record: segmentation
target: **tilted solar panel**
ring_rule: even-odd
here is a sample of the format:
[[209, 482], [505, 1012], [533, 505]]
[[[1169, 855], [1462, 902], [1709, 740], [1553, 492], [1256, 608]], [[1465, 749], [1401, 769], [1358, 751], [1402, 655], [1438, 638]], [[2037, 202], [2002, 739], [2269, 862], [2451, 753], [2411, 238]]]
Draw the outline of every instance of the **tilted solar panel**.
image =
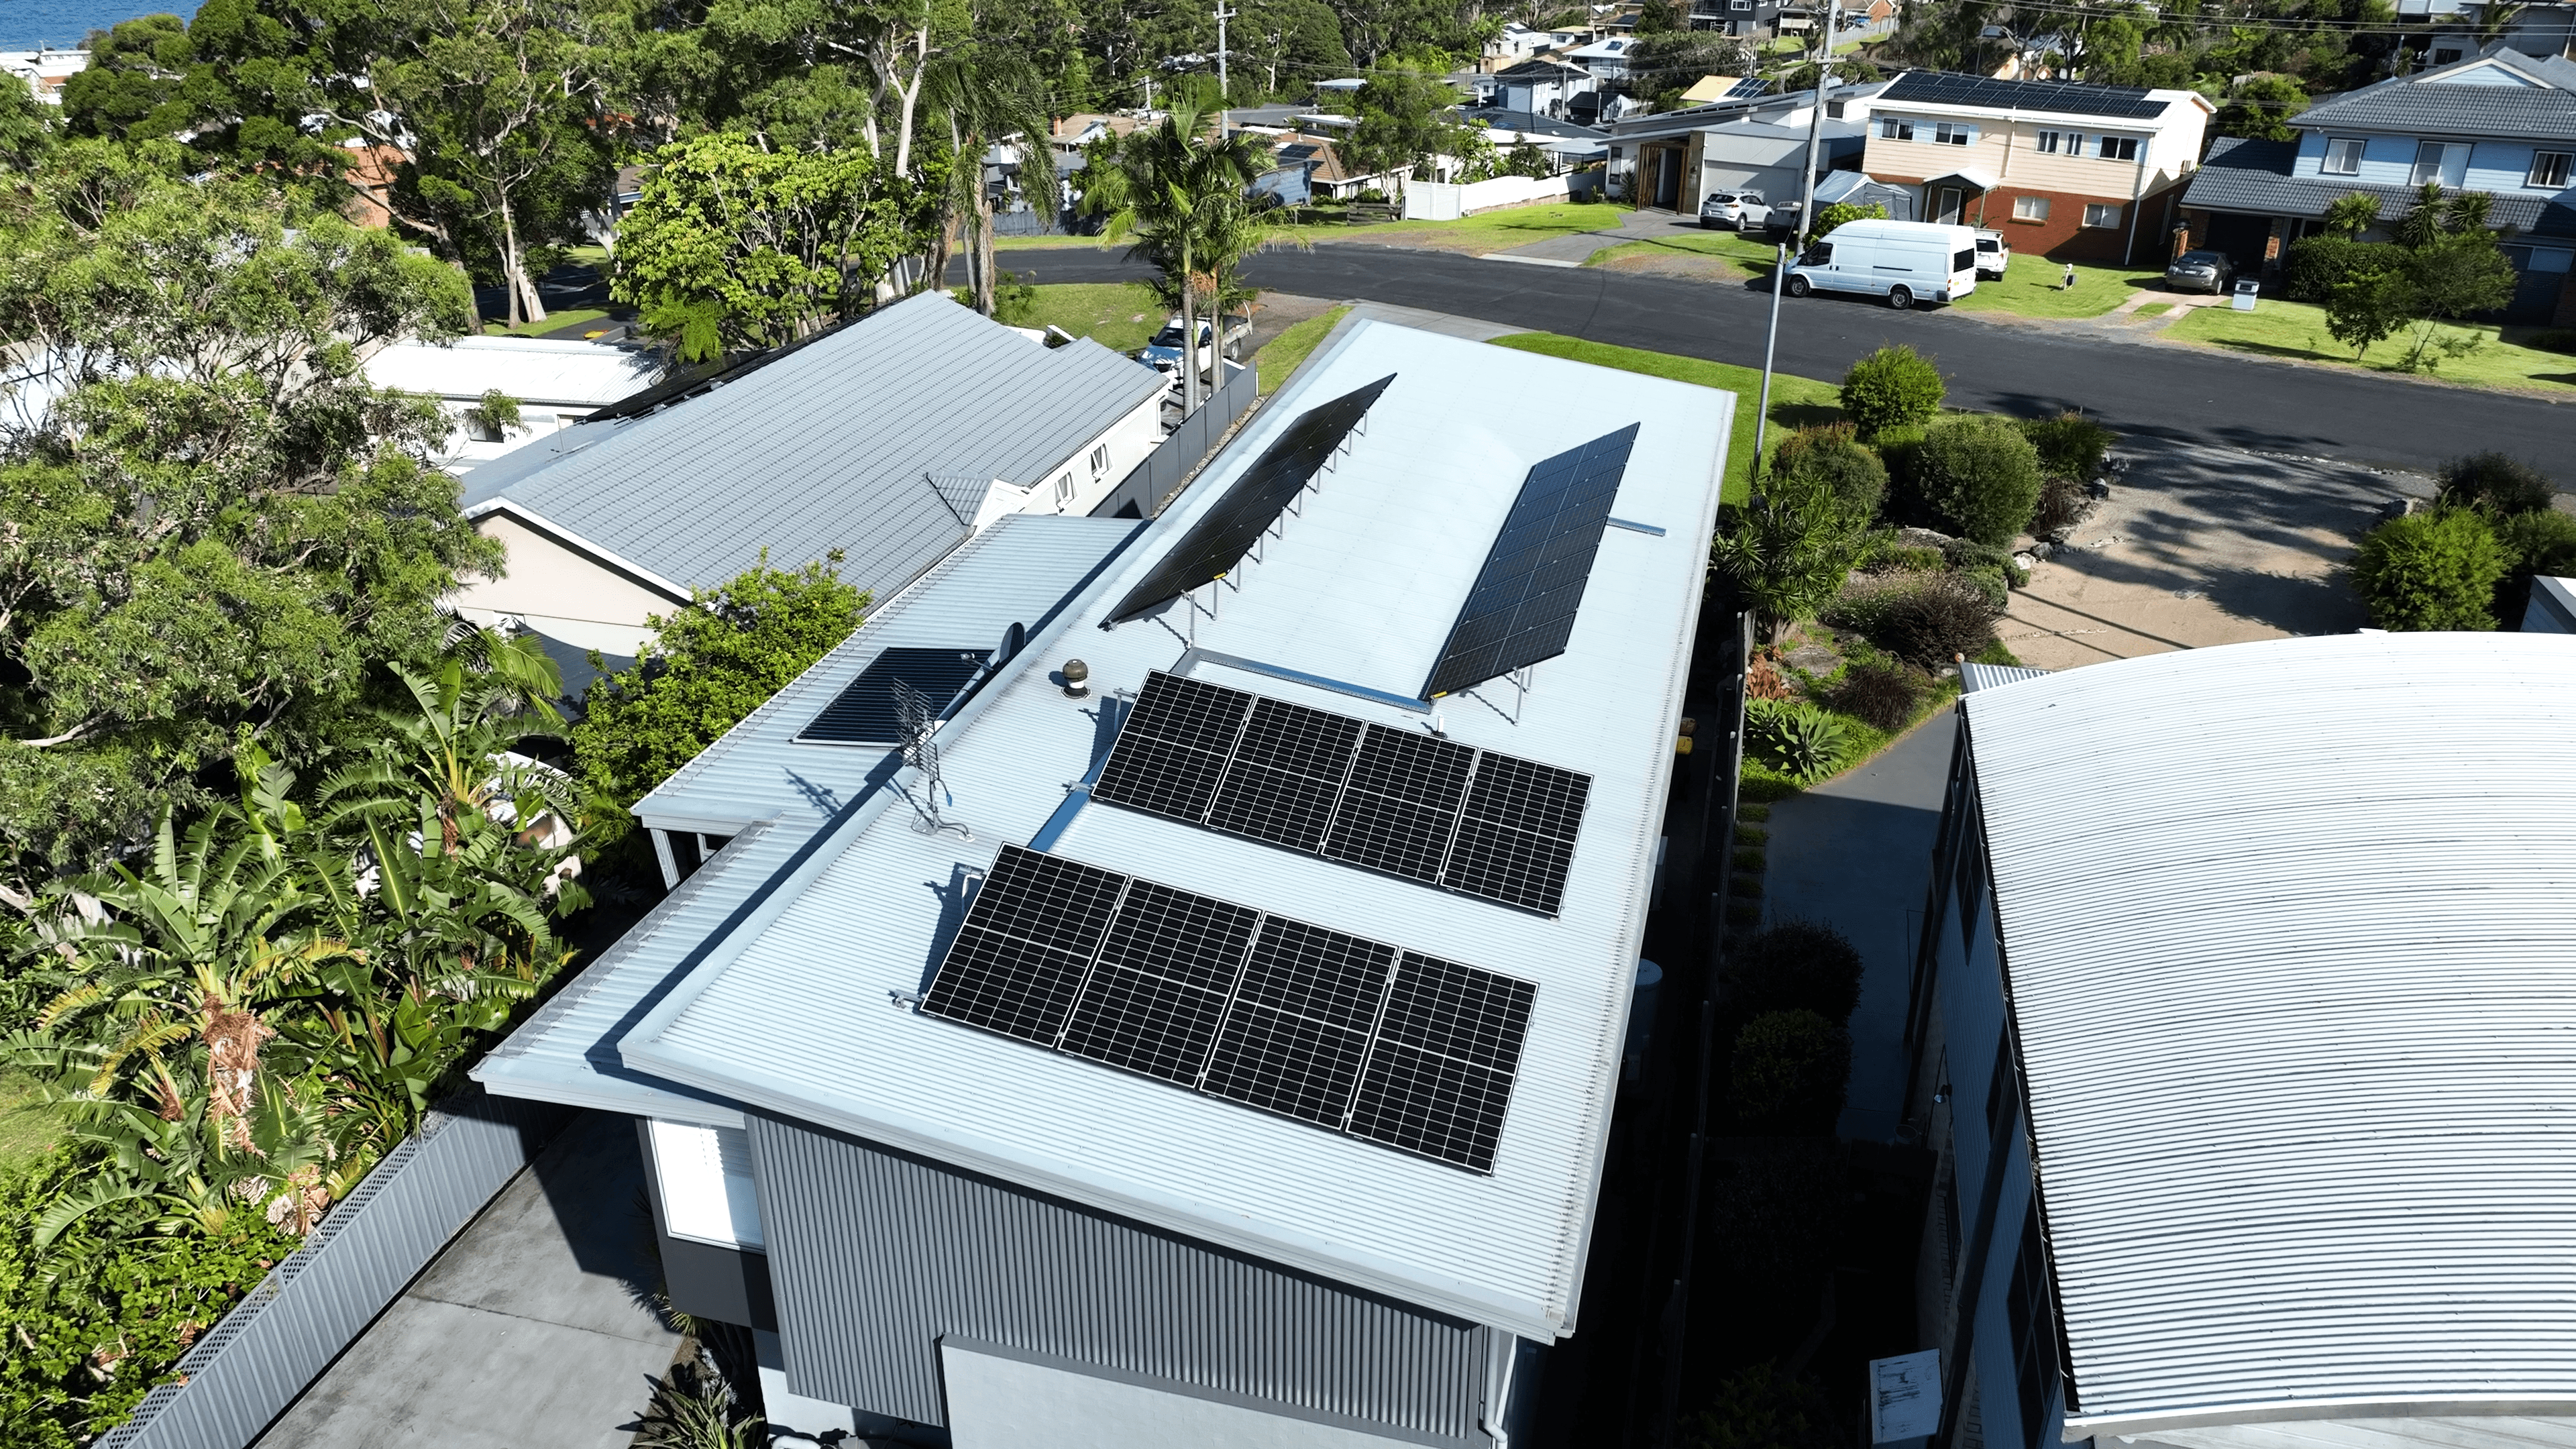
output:
[[1639, 427], [1632, 425], [1539, 463], [1530, 470], [1421, 692], [1426, 699], [1456, 692], [1563, 653]]
[[881, 652], [797, 737], [800, 742], [893, 744], [902, 742], [891, 684], [900, 680], [945, 708], [974, 680], [990, 655], [985, 649], [890, 647]]
[[1005, 844], [926, 992], [921, 1011], [1482, 1172], [1491, 1172], [1536, 988], [1530, 983], [1021, 847]]
[[1587, 775], [1157, 671], [1150, 674], [1091, 793], [1094, 799], [1550, 915], [1559, 908], [1591, 779]]
[[1110, 613], [1109, 623], [1123, 622], [1228, 573], [1343, 442], [1395, 376], [1391, 375], [1308, 410], [1282, 431], [1206, 513], [1198, 518]]

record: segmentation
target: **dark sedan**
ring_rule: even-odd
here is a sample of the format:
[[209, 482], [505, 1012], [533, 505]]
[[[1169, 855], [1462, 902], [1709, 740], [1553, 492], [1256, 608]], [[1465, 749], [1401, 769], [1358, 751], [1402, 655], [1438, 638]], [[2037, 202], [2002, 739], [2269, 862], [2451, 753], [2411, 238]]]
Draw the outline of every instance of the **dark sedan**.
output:
[[2208, 250], [2192, 250], [2176, 258], [2164, 272], [2168, 290], [2202, 292], [2217, 294], [2227, 292], [2235, 276], [2232, 262], [2224, 253]]

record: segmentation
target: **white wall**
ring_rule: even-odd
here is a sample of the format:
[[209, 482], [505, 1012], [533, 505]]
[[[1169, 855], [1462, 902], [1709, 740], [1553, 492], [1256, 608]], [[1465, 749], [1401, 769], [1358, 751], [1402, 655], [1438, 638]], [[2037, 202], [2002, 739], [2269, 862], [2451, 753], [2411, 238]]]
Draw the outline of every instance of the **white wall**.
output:
[[635, 655], [639, 641], [653, 636], [645, 620], [652, 615], [665, 615], [686, 604], [623, 574], [502, 512], [493, 512], [476, 520], [477, 531], [502, 543], [507, 552], [506, 575], [496, 579], [473, 579], [450, 597], [461, 616], [486, 625], [502, 615], [516, 616], [536, 631], [573, 646], [621, 656]]
[[1406, 219], [1450, 220], [1488, 210], [1567, 197], [1569, 184], [1564, 175], [1540, 179], [1511, 175], [1474, 183], [1456, 184], [1408, 180], [1404, 187], [1404, 215]]
[[1388, 1449], [1403, 1441], [1352, 1428], [1267, 1412], [1248, 1404], [1210, 1398], [1121, 1378], [1101, 1377], [951, 1343], [940, 1345], [953, 1449], [1138, 1449], [1142, 1446], [1187, 1445], [1194, 1449]]

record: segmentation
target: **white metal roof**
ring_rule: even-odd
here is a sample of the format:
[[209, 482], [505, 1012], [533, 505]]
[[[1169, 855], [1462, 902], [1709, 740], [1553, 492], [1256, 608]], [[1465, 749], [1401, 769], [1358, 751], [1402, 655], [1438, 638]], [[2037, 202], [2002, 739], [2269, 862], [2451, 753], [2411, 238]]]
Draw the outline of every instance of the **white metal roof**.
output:
[[[1244, 429], [1209, 472], [941, 733], [945, 779], [974, 842], [920, 835], [887, 792], [837, 822], [821, 848], [622, 1040], [628, 1066], [1536, 1338], [1568, 1330], [1574, 1314], [1647, 896], [1732, 404], [1707, 390], [1365, 321], [1344, 332]], [[1050, 847], [1062, 854], [1529, 980], [1539, 989], [1493, 1173], [1480, 1175], [917, 1014], [893, 998], [924, 987], [961, 905], [965, 877], [1055, 818], [1110, 739], [1099, 694], [1135, 688], [1182, 653], [1183, 613], [1099, 629], [1111, 605], [1287, 424], [1312, 406], [1394, 373], [1353, 446], [1196, 627], [1200, 647], [1406, 696], [1418, 690], [1531, 464], [1628, 425], [1643, 423], [1614, 511], [1667, 532], [1607, 531], [1566, 655], [1543, 665], [1514, 725], [1508, 689], [1444, 700], [1451, 738], [1590, 773], [1594, 779], [1560, 915], [1552, 920], [1099, 804], [1077, 809]], [[1201, 666], [1201, 677], [1413, 730], [1424, 714], [1238, 670]], [[1048, 674], [1076, 654], [1091, 666], [1095, 698], [1069, 700]]]
[[395, 342], [370, 355], [362, 366], [370, 384], [454, 400], [476, 400], [495, 388], [523, 404], [597, 409], [651, 387], [658, 369], [657, 357], [645, 350], [581, 340], [503, 337], [466, 337], [442, 346], [418, 342]]
[[2576, 1411], [2576, 637], [2518, 634], [2383, 634], [2276, 640], [2108, 662], [1965, 696], [2046, 1215], [2080, 1402], [2068, 1437], [2252, 1420]]

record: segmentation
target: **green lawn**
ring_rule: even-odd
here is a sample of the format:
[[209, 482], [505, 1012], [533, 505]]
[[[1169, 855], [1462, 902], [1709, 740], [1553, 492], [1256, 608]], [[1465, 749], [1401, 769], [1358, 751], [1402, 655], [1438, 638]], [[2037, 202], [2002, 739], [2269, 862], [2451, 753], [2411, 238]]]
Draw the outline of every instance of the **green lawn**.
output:
[[1684, 254], [1719, 257], [1756, 276], [1768, 277], [1776, 260], [1775, 245], [1733, 230], [1705, 229], [1690, 230], [1677, 229], [1666, 236], [1608, 246], [1593, 253], [1585, 262], [1585, 266], [1600, 266], [1624, 257]]
[[1338, 306], [1322, 314], [1293, 324], [1256, 352], [1254, 359], [1258, 377], [1258, 392], [1265, 396], [1276, 391], [1309, 356], [1349, 310], [1349, 306]]
[[2152, 302], [2138, 306], [2133, 315], [2142, 318], [2160, 316], [2172, 310], [2175, 304], [2160, 302]]
[[[1555, 334], [1532, 332], [1495, 338], [1493, 344], [1737, 393], [1723, 496], [1727, 502], [1740, 502], [1747, 496], [1761, 386], [1760, 370], [1587, 341]], [[1774, 373], [1769, 437], [1776, 438], [1797, 427], [1838, 420], [1842, 415], [1837, 384]]]
[[0, 1073], [0, 1174], [12, 1172], [41, 1156], [60, 1136], [65, 1124], [63, 1104], [44, 1102], [41, 1087], [35, 1079], [16, 1072]]
[[[1340, 241], [1393, 241], [1473, 252], [1503, 250], [1554, 237], [1618, 227], [1625, 204], [1561, 202], [1509, 208], [1450, 221], [1398, 221], [1362, 226], [1327, 223], [1281, 227], [1280, 237], [1319, 244]], [[1073, 246], [1103, 246], [1098, 237], [997, 237], [997, 250], [1018, 250]]]
[[[2375, 372], [2396, 372], [2408, 349], [2405, 333], [2375, 345], [2357, 365], [2350, 350], [2329, 336], [2321, 306], [2265, 297], [2251, 313], [2216, 307], [2198, 309], [2165, 329], [2163, 336], [2255, 355], [2323, 362]], [[2499, 328], [2492, 324], [2471, 324], [2445, 330], [2470, 332], [2486, 339], [2482, 348], [2467, 357], [2444, 360], [2432, 376], [2452, 382], [2519, 389], [2562, 398], [2576, 390], [2576, 357], [2501, 341]], [[2524, 337], [2530, 329], [2512, 328], [2503, 330]]]
[[606, 309], [575, 309], [553, 312], [542, 322], [524, 323], [514, 329], [497, 322], [486, 323], [485, 335], [532, 337], [554, 332], [569, 326], [594, 322], [609, 318], [611, 314]]
[[1146, 285], [1139, 283], [1074, 283], [1035, 286], [1035, 306], [1025, 313], [1015, 309], [1004, 319], [1013, 325], [1043, 329], [1051, 324], [1076, 337], [1088, 337], [1117, 352], [1131, 353], [1144, 345], [1168, 314]]
[[2077, 284], [2071, 291], [2063, 287], [2065, 263], [2033, 255], [2015, 255], [2008, 264], [2005, 278], [1981, 281], [1970, 295], [1953, 305], [1964, 311], [2000, 312], [2037, 318], [2089, 318], [2109, 313], [2136, 292], [2160, 283], [2161, 274], [2151, 269], [2077, 262]]

